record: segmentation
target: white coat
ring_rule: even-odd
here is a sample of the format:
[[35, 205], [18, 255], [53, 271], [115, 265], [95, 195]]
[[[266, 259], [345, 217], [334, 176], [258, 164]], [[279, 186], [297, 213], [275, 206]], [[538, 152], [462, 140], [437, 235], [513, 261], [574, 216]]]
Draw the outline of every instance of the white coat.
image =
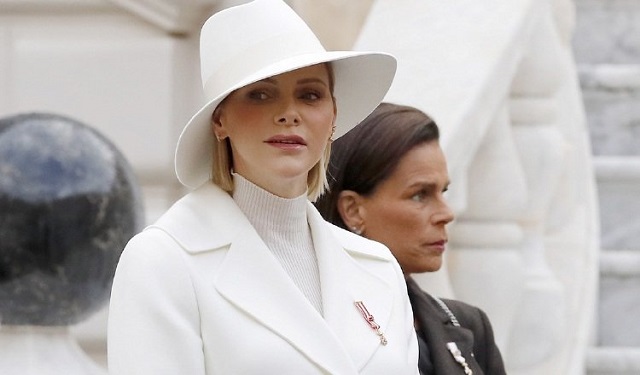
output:
[[[417, 374], [418, 351], [411, 309], [403, 276], [395, 259], [386, 247], [336, 227], [324, 221], [310, 202], [307, 211], [319, 268], [324, 316], [319, 314], [296, 286], [229, 195], [213, 184], [208, 183], [179, 200], [153, 225], [134, 237], [123, 251], [114, 280], [110, 305], [108, 331], [108, 360], [110, 373], [119, 375], [286, 374]], [[354, 301], [362, 301], [380, 327], [389, 344], [383, 346], [378, 336], [354, 305]]]

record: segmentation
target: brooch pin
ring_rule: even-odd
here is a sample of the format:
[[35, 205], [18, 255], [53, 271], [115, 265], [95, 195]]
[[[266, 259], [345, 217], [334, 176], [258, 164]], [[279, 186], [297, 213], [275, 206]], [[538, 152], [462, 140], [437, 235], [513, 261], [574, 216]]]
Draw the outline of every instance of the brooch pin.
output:
[[472, 375], [473, 373], [471, 369], [469, 367], [464, 357], [461, 352], [458, 348], [455, 342], [447, 342], [446, 346], [450, 352], [456, 362], [458, 362], [463, 368], [466, 375]]
[[362, 301], [355, 301], [355, 305], [358, 309], [367, 323], [375, 332], [379, 337], [381, 345], [387, 345], [388, 341], [384, 335], [379, 324], [375, 322], [373, 315], [369, 313], [369, 312]]

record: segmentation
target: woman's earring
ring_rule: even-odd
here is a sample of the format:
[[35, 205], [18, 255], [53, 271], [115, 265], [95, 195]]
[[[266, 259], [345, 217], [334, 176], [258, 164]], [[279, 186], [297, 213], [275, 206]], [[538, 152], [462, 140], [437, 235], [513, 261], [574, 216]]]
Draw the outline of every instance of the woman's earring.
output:
[[332, 131], [330, 136], [329, 138], [329, 142], [333, 142], [334, 141], [333, 137], [335, 133], [336, 127], [336, 125], [333, 125], [332, 127]]
[[363, 232], [361, 227], [359, 227], [353, 226], [351, 229], [353, 233], [358, 234], [356, 235], [361, 235], [362, 233]]

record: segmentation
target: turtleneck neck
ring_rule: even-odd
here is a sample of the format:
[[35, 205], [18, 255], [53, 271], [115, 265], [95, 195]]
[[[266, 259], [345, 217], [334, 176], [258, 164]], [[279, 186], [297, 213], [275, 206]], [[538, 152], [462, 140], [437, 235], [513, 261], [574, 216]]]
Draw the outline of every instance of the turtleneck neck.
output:
[[265, 190], [238, 174], [233, 173], [234, 187], [233, 198], [259, 235], [297, 286], [317, 310], [322, 314], [322, 306], [318, 265], [307, 217], [307, 209], [308, 201], [306, 193], [296, 198], [283, 198], [275, 195]]
[[[299, 233], [308, 232], [308, 227], [306, 215], [307, 203], [307, 198], [306, 193], [295, 198], [283, 198], [273, 194], [261, 188], [237, 173], [233, 174], [235, 188], [233, 194], [233, 198], [254, 227], [261, 230], [267, 231]], [[263, 233], [259, 232], [259, 233], [264, 240]], [[268, 236], [269, 232], [264, 234]]]

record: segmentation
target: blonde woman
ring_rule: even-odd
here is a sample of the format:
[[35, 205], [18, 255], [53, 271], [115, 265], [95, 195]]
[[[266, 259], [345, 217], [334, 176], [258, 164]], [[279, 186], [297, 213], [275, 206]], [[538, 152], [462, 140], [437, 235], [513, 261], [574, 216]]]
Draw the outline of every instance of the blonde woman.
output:
[[304, 22], [281, 0], [258, 0], [216, 13], [203, 26], [201, 36], [201, 70], [207, 103], [186, 125], [178, 142], [175, 159], [177, 178], [192, 191], [172, 206], [158, 221], [133, 238], [126, 247], [119, 262], [112, 291], [108, 333], [109, 367], [112, 374], [189, 374], [417, 374], [418, 349], [406, 287], [399, 265], [386, 247], [326, 223], [311, 203], [325, 188], [325, 170], [332, 140], [343, 134], [371, 112], [386, 93], [395, 72], [395, 58], [382, 53], [348, 52], [327, 52]]

